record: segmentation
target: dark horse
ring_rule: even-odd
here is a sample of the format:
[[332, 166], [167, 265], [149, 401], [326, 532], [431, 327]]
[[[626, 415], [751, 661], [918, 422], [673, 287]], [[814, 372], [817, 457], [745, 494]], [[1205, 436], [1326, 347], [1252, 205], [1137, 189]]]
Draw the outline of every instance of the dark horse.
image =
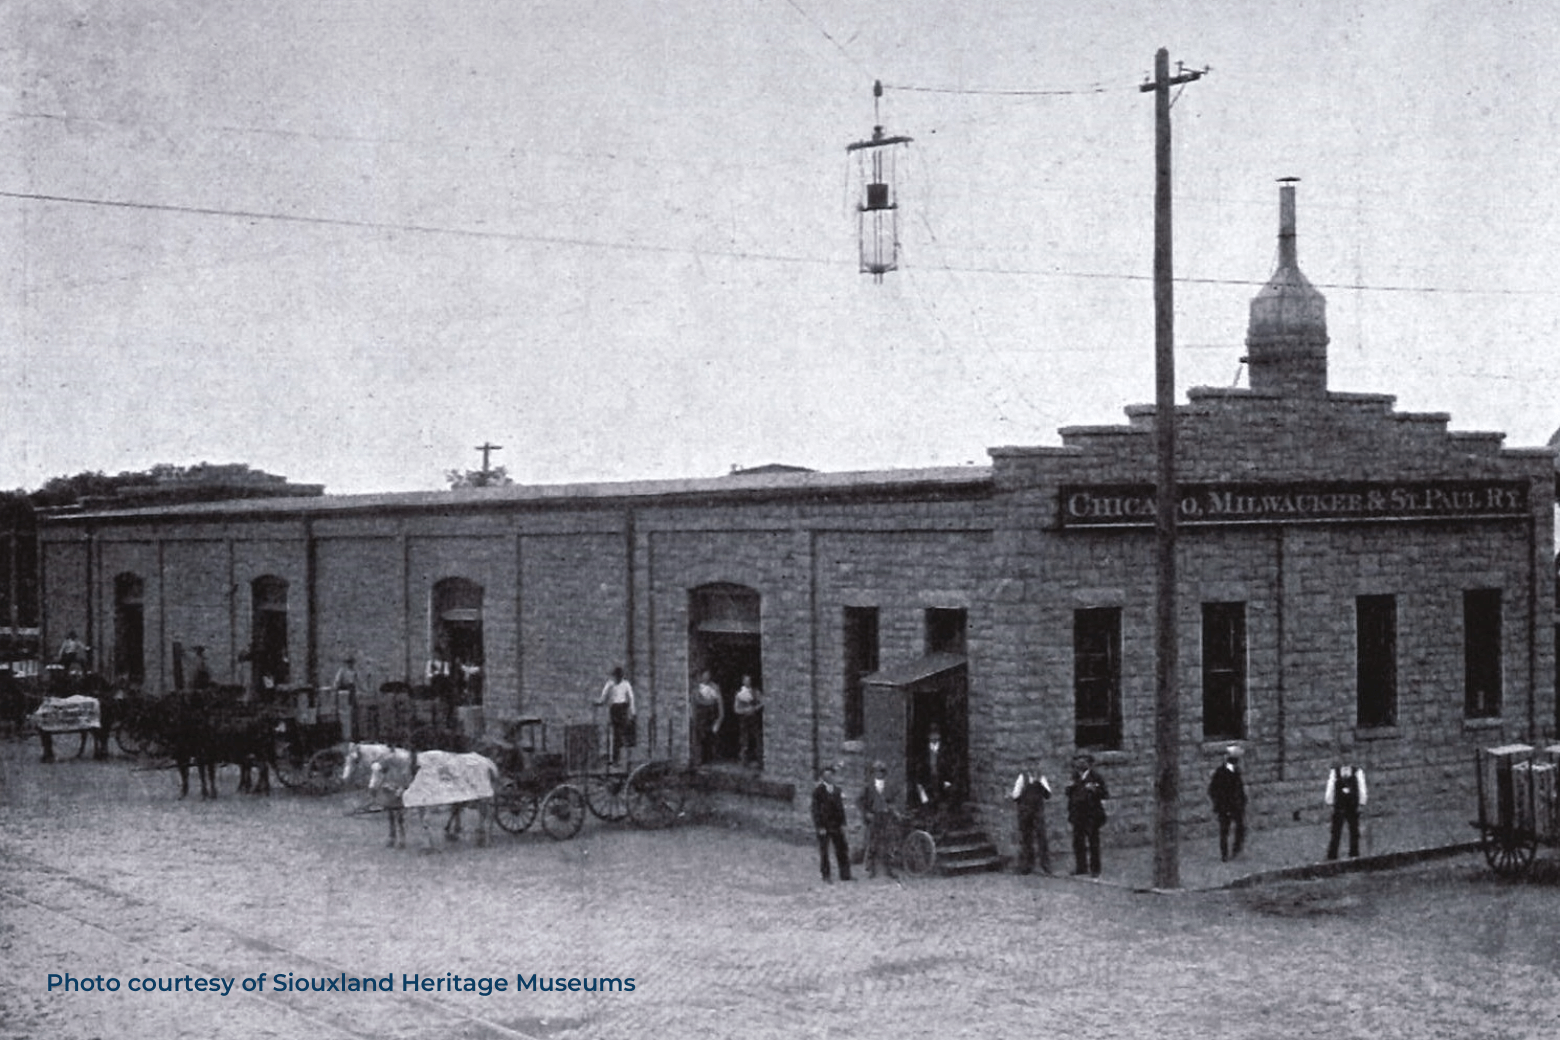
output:
[[[180, 771], [180, 798], [188, 796], [190, 766], [195, 765], [203, 798], [217, 798], [216, 771], [222, 763], [238, 764], [241, 769], [240, 792], [269, 793], [270, 768], [274, 761], [274, 718], [263, 709], [237, 701], [241, 688], [216, 687], [208, 690], [175, 692], [157, 700], [154, 727], [158, 744]], [[252, 770], [258, 769], [258, 780], [252, 783]]]

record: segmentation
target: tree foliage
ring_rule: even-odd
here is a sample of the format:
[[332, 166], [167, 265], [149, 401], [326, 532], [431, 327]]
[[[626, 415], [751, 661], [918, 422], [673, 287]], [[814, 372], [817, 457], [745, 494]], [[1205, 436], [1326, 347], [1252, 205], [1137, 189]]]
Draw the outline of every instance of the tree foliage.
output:
[[513, 486], [514, 480], [508, 475], [505, 467], [499, 466], [484, 470], [463, 470], [453, 469], [446, 471], [446, 478], [451, 489], [507, 486]]

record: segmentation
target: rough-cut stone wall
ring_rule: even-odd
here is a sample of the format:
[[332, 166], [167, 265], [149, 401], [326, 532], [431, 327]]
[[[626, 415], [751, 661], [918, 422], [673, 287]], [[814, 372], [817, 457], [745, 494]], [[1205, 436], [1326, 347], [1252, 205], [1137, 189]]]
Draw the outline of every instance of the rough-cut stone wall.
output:
[[[1473, 747], [1554, 733], [1553, 581], [1548, 556], [1553, 540], [1553, 460], [1534, 450], [1502, 450], [1499, 434], [1447, 432], [1448, 416], [1393, 413], [1389, 396], [1341, 394], [1301, 401], [1245, 391], [1199, 390], [1177, 412], [1177, 475], [1180, 482], [1521, 480], [1529, 483], [1529, 518], [1260, 524], [1179, 529], [1178, 574], [1183, 816], [1195, 824], [1209, 817], [1202, 790], [1224, 744], [1202, 739], [1201, 606], [1208, 601], [1247, 604], [1247, 774], [1255, 817], [1286, 818], [1317, 805], [1331, 756], [1344, 747], [1372, 772], [1372, 798], [1385, 808], [1469, 798]], [[1058, 492], [1062, 484], [1151, 484], [1155, 481], [1154, 408], [1130, 408], [1128, 426], [1065, 429], [1064, 448], [996, 450], [996, 482], [1017, 526], [997, 538], [1008, 551], [1003, 570], [1018, 582], [1033, 625], [1028, 653], [1039, 689], [1058, 693], [1027, 711], [1063, 762], [1072, 745], [1072, 611], [1090, 605], [1122, 608], [1122, 750], [1102, 756], [1118, 802], [1112, 828], [1144, 832], [1151, 822], [1154, 742], [1154, 535], [1151, 527], [1106, 530], [1058, 528]], [[1397, 606], [1397, 725], [1376, 729], [1356, 727], [1356, 596], [1393, 595]], [[1464, 720], [1463, 591], [1482, 587], [1502, 590], [1503, 716], [1497, 720]]]

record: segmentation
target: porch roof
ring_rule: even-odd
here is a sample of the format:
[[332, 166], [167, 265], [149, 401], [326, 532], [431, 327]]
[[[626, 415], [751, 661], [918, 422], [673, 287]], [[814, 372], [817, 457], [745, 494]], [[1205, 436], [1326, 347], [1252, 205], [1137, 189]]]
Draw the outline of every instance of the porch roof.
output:
[[967, 664], [967, 658], [963, 655], [944, 653], [932, 653], [919, 658], [891, 665], [863, 678], [862, 684], [895, 687], [910, 687], [963, 667]]

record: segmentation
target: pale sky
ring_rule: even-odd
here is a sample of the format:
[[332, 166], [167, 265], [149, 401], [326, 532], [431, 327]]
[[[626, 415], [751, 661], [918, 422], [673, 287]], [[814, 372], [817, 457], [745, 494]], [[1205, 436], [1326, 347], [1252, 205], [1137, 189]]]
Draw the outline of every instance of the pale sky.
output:
[[[1332, 389], [1396, 394], [1400, 410], [1451, 412], [1453, 429], [1504, 430], [1509, 446], [1543, 445], [1560, 424], [1560, 287], [1555, 280], [1559, 29], [1550, 3], [1218, 2], [515, 0], [13, 0], [0, 6], [0, 128], [0, 361], [6, 386], [0, 488], [35, 488], [52, 475], [237, 461], [342, 493], [439, 488], [447, 468], [476, 468], [482, 441], [504, 446], [493, 458], [522, 483], [707, 476], [774, 461], [837, 471], [987, 462], [988, 446], [1057, 443], [1059, 426], [1122, 422], [1124, 406], [1153, 401], [1153, 103], [1138, 90], [1158, 50], [1209, 73], [1175, 103], [1177, 386], [1240, 384], [1248, 301], [1273, 269], [1279, 176], [1298, 176], [1299, 263], [1328, 299]], [[846, 145], [872, 132], [872, 80], [882, 79], [885, 130], [913, 137], [899, 181], [905, 265], [878, 284], [859, 273]]]

